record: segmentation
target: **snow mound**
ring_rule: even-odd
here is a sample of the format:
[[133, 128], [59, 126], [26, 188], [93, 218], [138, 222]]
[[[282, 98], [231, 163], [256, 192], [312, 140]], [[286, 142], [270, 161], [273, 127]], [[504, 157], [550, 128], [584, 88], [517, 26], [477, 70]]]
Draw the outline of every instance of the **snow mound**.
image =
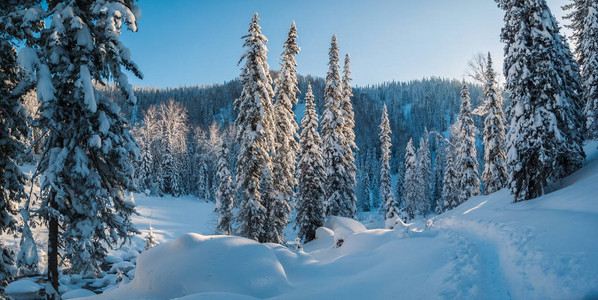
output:
[[345, 233], [350, 235], [356, 233], [362, 232], [367, 230], [365, 226], [361, 223], [353, 219], [342, 217], [334, 216], [327, 217], [323, 227], [329, 228], [334, 231], [336, 235], [340, 233]]
[[85, 289], [76, 289], [65, 293], [61, 296], [63, 300], [64, 299], [71, 299], [87, 297], [96, 295], [95, 293], [89, 290]]
[[202, 293], [194, 294], [179, 298], [174, 299], [176, 300], [255, 300], [260, 299], [255, 297], [239, 294], [228, 293], [222, 292], [213, 292], [209, 293]]
[[352, 235], [356, 233], [363, 232], [367, 230], [365, 226], [361, 223], [355, 220], [343, 217], [335, 216], [329, 216], [324, 223], [324, 227], [331, 229], [334, 233], [334, 241], [337, 246], [343, 245], [341, 241], [344, 241], [347, 237]]
[[11, 282], [5, 289], [5, 293], [9, 296], [13, 297], [15, 299], [21, 299], [25, 300], [30, 299], [37, 299], [39, 290], [40, 290], [40, 286], [36, 283], [28, 279], [24, 278], [17, 281]]
[[285, 271], [274, 253], [266, 246], [245, 238], [226, 236], [205, 236], [197, 234], [189, 233], [178, 238], [173, 242], [160, 245], [142, 253], [138, 256], [135, 278], [128, 284], [99, 296], [94, 299], [159, 299], [180, 297], [197, 294], [195, 299], [211, 299], [221, 294], [204, 294], [211, 292], [222, 292], [245, 295], [261, 298], [271, 297], [283, 293], [290, 287]]
[[40, 288], [39, 285], [32, 281], [27, 279], [23, 279], [16, 281], [12, 282], [5, 288], [5, 292], [9, 294], [22, 293], [35, 293], [39, 292]]

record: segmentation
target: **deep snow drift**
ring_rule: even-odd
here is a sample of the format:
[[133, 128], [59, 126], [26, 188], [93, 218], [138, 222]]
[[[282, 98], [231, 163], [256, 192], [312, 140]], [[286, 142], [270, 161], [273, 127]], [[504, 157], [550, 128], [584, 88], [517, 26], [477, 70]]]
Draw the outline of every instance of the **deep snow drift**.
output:
[[[571, 298], [598, 298], [598, 240], [595, 232], [598, 227], [598, 171], [597, 142], [587, 145], [588, 161], [586, 166], [560, 183], [560, 189], [537, 199], [514, 204], [506, 189], [490, 195], [474, 197], [449, 213], [389, 230], [383, 229], [367, 229], [356, 221], [333, 217], [318, 232], [317, 240], [304, 245], [301, 251], [274, 244], [261, 245], [243, 238], [189, 234], [145, 252], [138, 257], [138, 267], [133, 281], [97, 297], [101, 299], [129, 298], [171, 298], [187, 296], [183, 299], [246, 299], [271, 297], [277, 299], [387, 299], [482, 298], [486, 299]], [[343, 245], [337, 247], [340, 238]]]

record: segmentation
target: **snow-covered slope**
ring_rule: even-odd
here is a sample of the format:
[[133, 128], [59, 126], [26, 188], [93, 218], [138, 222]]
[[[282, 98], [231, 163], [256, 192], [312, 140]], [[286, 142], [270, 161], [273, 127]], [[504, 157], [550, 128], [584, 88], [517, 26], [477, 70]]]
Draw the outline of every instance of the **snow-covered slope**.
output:
[[[105, 299], [118, 298], [126, 295], [127, 299], [177, 297], [188, 296], [184, 299], [214, 299], [264, 297], [279, 299], [478, 299], [569, 299], [598, 297], [598, 160], [595, 142], [585, 147], [589, 154], [587, 166], [561, 182], [562, 188], [537, 199], [514, 204], [507, 191], [503, 190], [488, 196], [476, 196], [448, 213], [392, 230], [380, 229], [367, 229], [355, 221], [341, 218], [331, 219], [318, 233], [318, 239], [305, 245], [301, 251], [274, 244], [261, 245], [242, 238], [207, 237], [198, 235], [186, 235], [169, 244], [163, 244], [140, 255], [135, 280], [97, 298]], [[254, 292], [271, 285], [268, 293]], [[260, 268], [254, 272], [247, 272], [245, 268]], [[344, 242], [337, 248], [339, 236]], [[153, 281], [160, 276], [168, 280]]]

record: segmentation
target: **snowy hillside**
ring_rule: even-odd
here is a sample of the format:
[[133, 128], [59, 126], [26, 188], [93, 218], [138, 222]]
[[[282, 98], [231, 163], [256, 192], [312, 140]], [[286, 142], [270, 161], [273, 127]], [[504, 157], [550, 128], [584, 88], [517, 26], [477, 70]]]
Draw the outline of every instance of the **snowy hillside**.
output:
[[[222, 299], [236, 297], [242, 299], [271, 297], [275, 299], [391, 299], [477, 298], [490, 299], [534, 299], [593, 298], [598, 296], [598, 241], [595, 237], [598, 224], [598, 143], [594, 142], [586, 147], [588, 157], [586, 166], [563, 181], [561, 189], [537, 199], [514, 204], [506, 189], [488, 196], [474, 197], [454, 210], [428, 220], [419, 220], [408, 227], [393, 230], [367, 229], [356, 221], [340, 218], [329, 220], [318, 232], [318, 238], [299, 251], [274, 244], [262, 245], [244, 238], [187, 234], [170, 243], [163, 244], [140, 255], [134, 281], [94, 299], [137, 298], [155, 298]], [[206, 205], [184, 199], [161, 203], [150, 199], [137, 199], [143, 216], [153, 213], [152, 226], [163, 230], [162, 240], [171, 240], [172, 233], [180, 234], [175, 224], [195, 219], [198, 232], [209, 235], [209, 217], [205, 216]], [[148, 206], [172, 206], [185, 205], [184, 214], [171, 215], [167, 209], [160, 215]], [[139, 217], [136, 221], [143, 227], [146, 219]], [[338, 239], [344, 240], [337, 249]]]

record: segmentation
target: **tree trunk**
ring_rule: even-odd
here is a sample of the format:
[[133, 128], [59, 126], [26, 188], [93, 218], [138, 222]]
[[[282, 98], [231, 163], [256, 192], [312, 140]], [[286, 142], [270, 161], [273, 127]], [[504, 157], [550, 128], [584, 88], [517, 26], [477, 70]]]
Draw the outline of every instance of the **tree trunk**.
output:
[[[56, 295], [58, 291], [58, 245], [58, 234], [59, 228], [58, 219], [55, 217], [49, 217], [48, 232], [49, 230], [48, 237], [48, 281], [52, 286], [54, 290], [52, 293], [48, 293], [46, 290], [46, 295], [48, 300], [57, 300]], [[55, 200], [56, 192], [52, 190], [50, 197], [51, 197], [49, 202], [51, 209], [59, 209]]]

